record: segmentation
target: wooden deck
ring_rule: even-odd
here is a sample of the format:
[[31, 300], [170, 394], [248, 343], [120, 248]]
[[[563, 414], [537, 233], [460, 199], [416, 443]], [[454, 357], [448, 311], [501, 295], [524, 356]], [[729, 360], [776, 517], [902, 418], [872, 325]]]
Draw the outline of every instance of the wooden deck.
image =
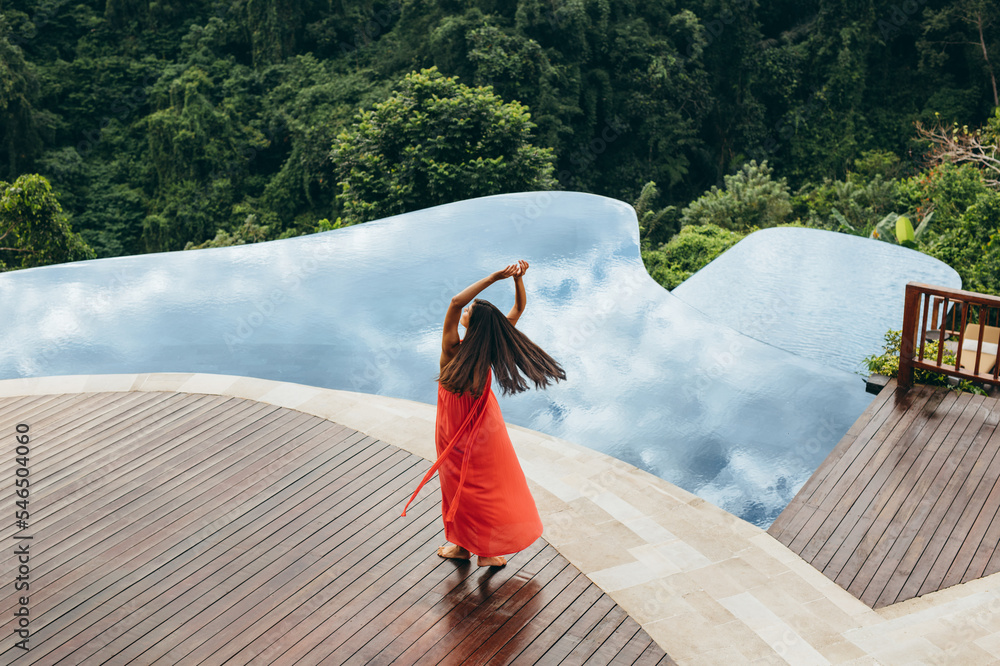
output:
[[[97, 664], [673, 664], [640, 626], [542, 539], [512, 558], [505, 569], [485, 569], [436, 557], [435, 550], [444, 540], [436, 477], [403, 519], [398, 514], [430, 463], [393, 446], [318, 417], [249, 400], [217, 396], [139, 392], [55, 395], [0, 399], [0, 429], [5, 441], [0, 471], [9, 489], [15, 474], [14, 433], [18, 422], [30, 425], [30, 518], [27, 530], [13, 528], [14, 498], [9, 491], [0, 557], [2, 633], [0, 664]], [[13, 646], [18, 595], [29, 597], [30, 652]], [[30, 592], [14, 592], [17, 544], [30, 543]], [[29, 542], [14, 540], [15, 533], [33, 537]]]
[[831, 579], [872, 608], [879, 608], [1000, 571], [1000, 400], [918, 384], [902, 395], [893, 380], [887, 385], [767, 531]]

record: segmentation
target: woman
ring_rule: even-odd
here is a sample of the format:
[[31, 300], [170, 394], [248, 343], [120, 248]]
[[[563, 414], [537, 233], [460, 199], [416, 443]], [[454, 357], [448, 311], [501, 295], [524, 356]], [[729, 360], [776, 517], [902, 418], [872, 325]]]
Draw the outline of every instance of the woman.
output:
[[[444, 319], [435, 438], [438, 459], [413, 493], [407, 508], [436, 470], [440, 474], [445, 532], [449, 544], [438, 549], [440, 557], [465, 560], [476, 554], [479, 566], [505, 566], [504, 554], [519, 552], [534, 542], [542, 533], [541, 521], [508, 435], [499, 406], [491, 388], [491, 372], [495, 372], [504, 395], [529, 389], [522, 371], [539, 389], [566, 377], [558, 363], [514, 327], [527, 304], [522, 278], [529, 265], [522, 260], [471, 285], [453, 297]], [[489, 285], [512, 276], [515, 283], [515, 305], [505, 317], [491, 302], [473, 298]], [[458, 323], [466, 328], [465, 340], [459, 339]]]

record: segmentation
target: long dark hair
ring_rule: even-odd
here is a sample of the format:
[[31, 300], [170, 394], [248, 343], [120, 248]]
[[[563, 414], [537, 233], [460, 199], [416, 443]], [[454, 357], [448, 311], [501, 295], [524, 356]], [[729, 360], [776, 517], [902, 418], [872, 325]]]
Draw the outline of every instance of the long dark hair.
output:
[[469, 392], [478, 397], [485, 388], [487, 372], [491, 366], [504, 395], [522, 392], [529, 388], [526, 378], [521, 376], [519, 369], [540, 389], [548, 386], [551, 380], [557, 381], [566, 379], [566, 375], [560, 364], [516, 328], [498, 308], [486, 300], [476, 299], [470, 313], [467, 333], [455, 356], [442, 370], [437, 380], [449, 391], [460, 395]]

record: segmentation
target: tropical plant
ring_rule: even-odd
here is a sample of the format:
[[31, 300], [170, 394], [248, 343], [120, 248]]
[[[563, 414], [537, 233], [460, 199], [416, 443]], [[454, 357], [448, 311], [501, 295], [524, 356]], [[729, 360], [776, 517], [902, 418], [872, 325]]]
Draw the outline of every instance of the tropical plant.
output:
[[793, 213], [810, 226], [856, 235], [871, 236], [877, 222], [899, 205], [899, 187], [897, 181], [884, 179], [878, 172], [869, 181], [853, 175], [846, 180], [826, 180], [820, 185], [806, 184], [792, 197]]
[[11, 43], [8, 38], [9, 29], [6, 16], [0, 12], [0, 157], [0, 177], [14, 178], [20, 171], [43, 146], [42, 135], [46, 128], [56, 124], [52, 113], [38, 107], [40, 88], [35, 66], [25, 60], [22, 50]]
[[746, 234], [726, 229], [710, 224], [683, 227], [680, 232], [668, 242], [653, 250], [643, 250], [641, 254], [648, 273], [656, 281], [667, 289], [672, 289], [678, 285], [742, 239]]
[[504, 103], [489, 87], [471, 88], [432, 68], [408, 74], [389, 98], [357, 116], [353, 127], [339, 135], [331, 154], [342, 191], [336, 196], [343, 208], [343, 220], [351, 224], [376, 219], [449, 202], [500, 193], [554, 188], [553, 151], [532, 145], [529, 109], [517, 102]]
[[73, 232], [47, 179], [37, 174], [24, 174], [13, 183], [0, 182], [0, 270], [10, 270], [94, 258], [94, 252], [81, 238], [79, 234]]
[[744, 231], [752, 227], [761, 228], [775, 226], [784, 222], [791, 212], [790, 195], [786, 180], [782, 178], [777, 180], [772, 179], [773, 171], [765, 161], [759, 165], [753, 160], [732, 175], [725, 176], [723, 189], [714, 186], [682, 211], [681, 222], [685, 225], [711, 224], [726, 229]]
[[658, 247], [671, 239], [680, 229], [679, 210], [674, 206], [670, 206], [657, 210], [655, 205], [660, 193], [655, 182], [649, 181], [643, 188], [637, 201], [633, 204], [637, 215], [641, 242], [644, 249]]
[[870, 237], [893, 243], [912, 249], [917, 247], [917, 242], [923, 237], [935, 213], [931, 211], [925, 215], [915, 231], [908, 217], [895, 213], [890, 213], [877, 223]]
[[[885, 334], [883, 349], [881, 353], [868, 356], [863, 359], [863, 363], [869, 374], [878, 374], [892, 378], [898, 377], [900, 356], [901, 336], [901, 330], [890, 330]], [[985, 395], [985, 391], [970, 380], [961, 380], [955, 385], [948, 380], [948, 375], [920, 368], [915, 368], [913, 374], [913, 383], [942, 386], [953, 385], [956, 390]], [[926, 341], [924, 345], [924, 358], [936, 358], [938, 353], [938, 341]], [[949, 364], [955, 366], [956, 358], [950, 351], [943, 351], [942, 356], [942, 364]]]

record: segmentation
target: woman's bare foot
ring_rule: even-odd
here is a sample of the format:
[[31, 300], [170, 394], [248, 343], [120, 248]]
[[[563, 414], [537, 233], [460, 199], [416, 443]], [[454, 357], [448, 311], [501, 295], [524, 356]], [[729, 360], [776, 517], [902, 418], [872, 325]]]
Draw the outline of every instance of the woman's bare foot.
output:
[[481, 556], [477, 558], [477, 565], [480, 567], [504, 567], [507, 563], [506, 559], [501, 556], [485, 558]]
[[454, 544], [448, 544], [438, 548], [437, 554], [442, 557], [450, 559], [467, 560], [471, 558], [471, 553], [467, 550]]

